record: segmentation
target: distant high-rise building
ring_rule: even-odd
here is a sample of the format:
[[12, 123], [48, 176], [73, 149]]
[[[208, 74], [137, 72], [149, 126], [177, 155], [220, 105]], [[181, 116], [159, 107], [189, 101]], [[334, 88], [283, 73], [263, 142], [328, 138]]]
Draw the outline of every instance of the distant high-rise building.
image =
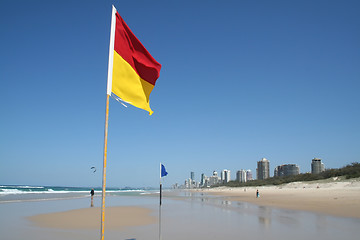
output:
[[210, 178], [209, 176], [208, 183], [209, 186], [214, 185], [219, 183], [219, 179], [218, 174], [216, 171], [213, 171], [213, 174]]
[[191, 172], [190, 174], [190, 178], [193, 182], [195, 180], [195, 176], [194, 172]]
[[270, 177], [270, 166], [269, 162], [266, 158], [262, 158], [260, 162], [259, 160], [257, 163], [257, 170], [256, 168], [257, 174], [257, 178], [258, 180], [262, 180]]
[[274, 177], [279, 176], [280, 175], [279, 170], [279, 168], [282, 166], [277, 166], [274, 170]]
[[247, 170], [246, 173], [246, 177], [247, 181], [253, 180], [252, 171], [251, 170]]
[[205, 185], [206, 179], [207, 178], [204, 173], [201, 174], [201, 178], [200, 185], [201, 187]]
[[225, 171], [224, 169], [221, 173], [221, 181], [224, 183], [226, 183], [230, 181], [231, 180], [230, 175], [230, 170], [225, 169]]
[[246, 171], [242, 169], [242, 170], [237, 171], [236, 175], [236, 179], [237, 181], [242, 183], [247, 181], [247, 178]]
[[321, 160], [322, 159], [315, 158], [313, 160], [312, 158], [311, 169], [311, 173], [314, 174], [318, 174], [324, 171], [325, 171], [325, 167]]
[[208, 185], [211, 186], [219, 183], [219, 178], [217, 177], [211, 176], [210, 178], [209, 176]]
[[298, 175], [300, 172], [299, 167], [295, 164], [284, 164], [286, 165], [281, 165], [276, 167], [274, 171], [274, 176], [283, 176]]
[[190, 188], [190, 183], [188, 179], [186, 179], [184, 183], [184, 187], [187, 189]]

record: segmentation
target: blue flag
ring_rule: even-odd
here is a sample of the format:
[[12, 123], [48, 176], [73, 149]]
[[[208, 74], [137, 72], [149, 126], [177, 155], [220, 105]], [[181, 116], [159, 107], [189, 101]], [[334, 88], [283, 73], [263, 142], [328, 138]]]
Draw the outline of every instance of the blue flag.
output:
[[163, 177], [167, 175], [169, 173], [167, 173], [165, 168], [163, 164], [161, 164], [161, 177]]

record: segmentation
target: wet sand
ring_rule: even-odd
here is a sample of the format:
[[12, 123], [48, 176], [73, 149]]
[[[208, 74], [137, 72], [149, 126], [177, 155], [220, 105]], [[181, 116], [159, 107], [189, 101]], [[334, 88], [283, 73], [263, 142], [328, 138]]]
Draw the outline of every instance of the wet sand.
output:
[[[101, 216], [101, 208], [98, 207], [94, 208], [86, 208], [73, 210], [62, 212], [50, 213], [37, 215], [28, 217], [28, 219], [37, 226], [42, 227], [65, 229], [98, 229]], [[122, 230], [126, 227], [149, 225], [157, 223], [157, 218], [151, 215], [152, 210], [147, 208], [130, 206], [121, 206], [117, 207], [106, 207], [105, 211], [106, 225], [106, 229], [113, 230], [115, 229]]]
[[[315, 212], [330, 215], [342, 217], [360, 218], [360, 179], [353, 179], [353, 180], [325, 182], [318, 181], [306, 183], [300, 182], [277, 186], [252, 187], [244, 188], [229, 188], [223, 187], [204, 190], [202, 191], [210, 194], [223, 196], [232, 201], [238, 201], [247, 202], [263, 206], [270, 206], [280, 208]], [[260, 197], [256, 199], [256, 190], [259, 190]]]

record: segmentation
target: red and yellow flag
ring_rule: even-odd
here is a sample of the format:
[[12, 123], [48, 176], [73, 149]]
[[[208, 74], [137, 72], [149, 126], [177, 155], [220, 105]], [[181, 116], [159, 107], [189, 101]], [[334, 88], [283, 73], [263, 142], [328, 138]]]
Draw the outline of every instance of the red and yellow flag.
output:
[[109, 58], [107, 95], [114, 94], [125, 102], [129, 103], [136, 107], [146, 110], [151, 115], [153, 112], [150, 107], [149, 102], [149, 96], [154, 87], [156, 80], [159, 78], [161, 66], [150, 54], [132, 32], [125, 22], [113, 6], [112, 14], [111, 31]]

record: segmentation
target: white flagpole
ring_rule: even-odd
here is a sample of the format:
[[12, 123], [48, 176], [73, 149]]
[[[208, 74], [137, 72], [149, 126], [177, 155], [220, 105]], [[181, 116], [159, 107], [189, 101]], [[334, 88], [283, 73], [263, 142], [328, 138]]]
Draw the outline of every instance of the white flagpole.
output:
[[104, 235], [105, 213], [105, 204], [106, 184], [106, 174], [107, 152], [107, 147], [108, 127], [109, 105], [109, 98], [111, 94], [112, 81], [113, 59], [114, 43], [115, 33], [116, 17], [115, 19], [116, 10], [114, 6], [112, 6], [111, 29], [110, 37], [109, 52], [108, 72], [107, 87], [106, 110], [105, 122], [104, 145], [103, 168], [102, 189], [102, 193], [101, 216], [101, 240], [104, 240]]

